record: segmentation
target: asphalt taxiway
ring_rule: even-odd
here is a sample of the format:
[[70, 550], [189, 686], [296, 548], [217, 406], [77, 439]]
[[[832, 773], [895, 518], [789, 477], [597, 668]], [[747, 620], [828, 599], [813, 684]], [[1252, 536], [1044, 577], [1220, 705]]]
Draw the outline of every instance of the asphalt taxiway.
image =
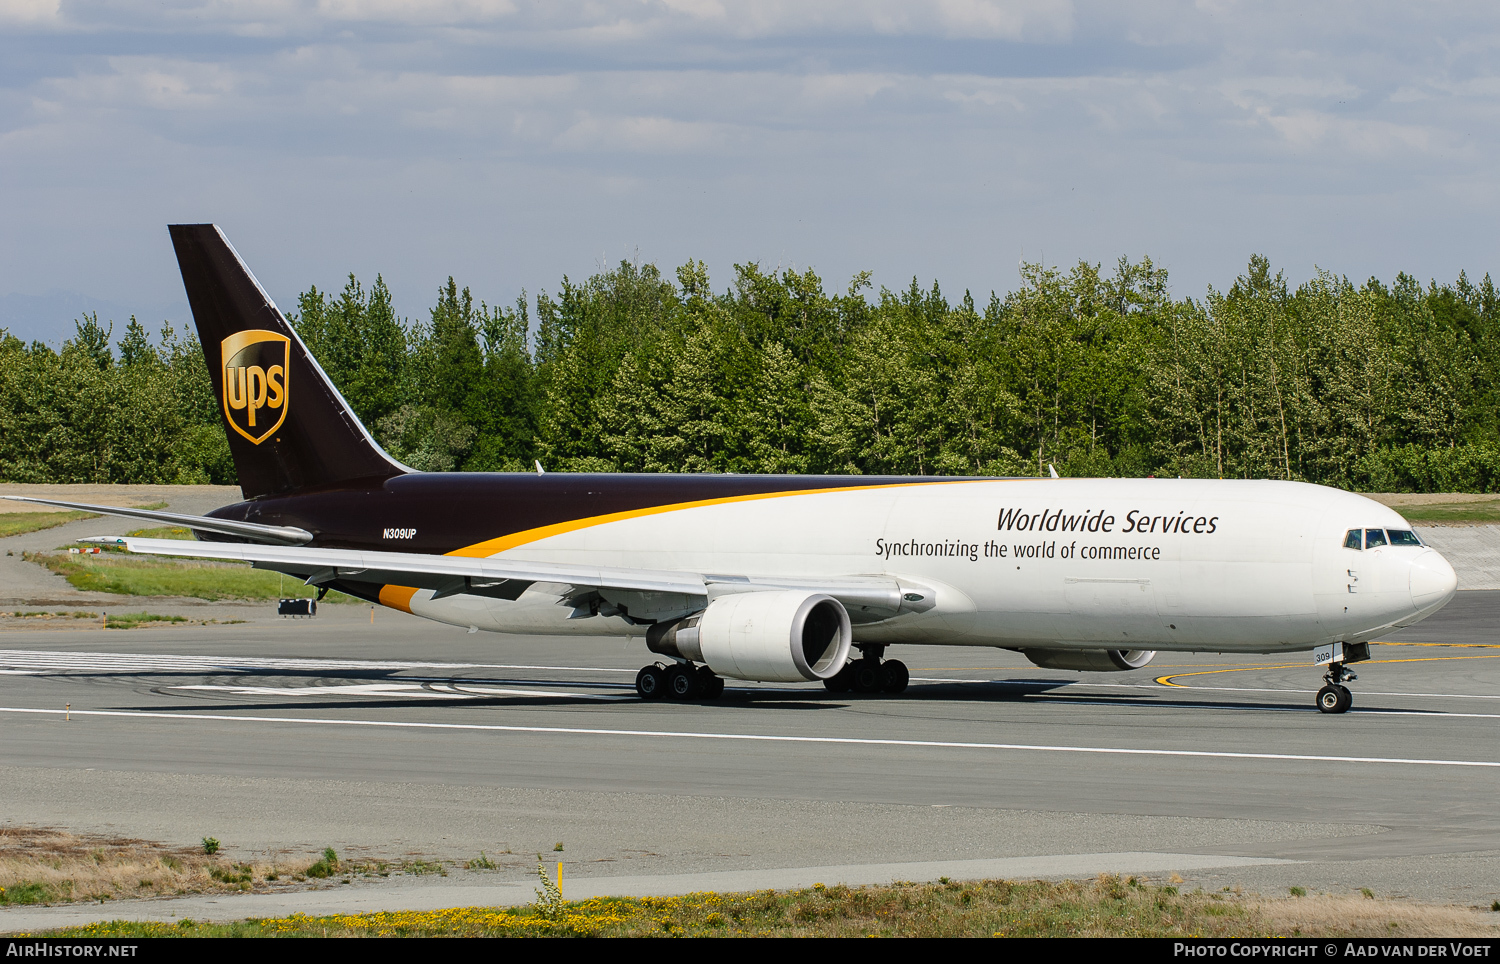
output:
[[975, 876], [1089, 876], [1103, 871], [1181, 877], [1187, 885], [1284, 893], [1291, 885], [1487, 906], [1500, 895], [1500, 661], [1500, 592], [1464, 592], [1436, 617], [1374, 649], [1374, 660], [1358, 665], [1354, 710], [1340, 717], [1317, 713], [1311, 698], [1321, 675], [1307, 657], [1161, 655], [1142, 672], [1085, 675], [1037, 669], [1015, 653], [954, 647], [892, 649], [912, 667], [912, 687], [899, 697], [833, 696], [820, 687], [735, 684], [715, 703], [643, 703], [633, 695], [633, 674], [648, 658], [642, 642], [477, 635], [384, 610], [330, 605], [314, 620], [277, 620], [258, 607], [244, 624], [125, 631], [0, 627], [0, 797], [6, 821], [190, 843], [214, 835], [231, 854], [312, 854], [330, 845], [347, 854], [463, 861], [485, 851], [500, 869], [283, 898], [223, 897], [193, 911], [154, 902], [97, 909], [0, 909], [0, 932], [66, 915], [245, 916], [283, 909], [444, 906], [529, 900], [536, 853], [563, 862], [571, 896]]

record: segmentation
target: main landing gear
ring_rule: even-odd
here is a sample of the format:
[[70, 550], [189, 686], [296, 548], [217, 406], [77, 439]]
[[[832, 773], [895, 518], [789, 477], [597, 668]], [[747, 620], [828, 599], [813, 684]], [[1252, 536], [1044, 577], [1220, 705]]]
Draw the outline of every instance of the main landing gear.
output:
[[689, 662], [678, 662], [665, 667], [660, 664], [652, 664], [642, 668], [637, 675], [635, 683], [638, 694], [645, 700], [660, 700], [667, 699], [676, 701], [709, 700], [720, 698], [724, 690], [724, 681], [707, 666], [699, 666]]
[[1328, 665], [1328, 669], [1324, 676], [1325, 684], [1317, 693], [1316, 704], [1320, 712], [1338, 714], [1347, 712], [1352, 704], [1352, 695], [1349, 689], [1342, 684], [1347, 681], [1355, 681], [1358, 677], [1348, 669], [1347, 664], [1370, 659], [1369, 643], [1348, 644], [1336, 643], [1330, 647], [1315, 649], [1315, 662]]
[[834, 693], [853, 692], [863, 694], [883, 693], [898, 694], [906, 690], [909, 680], [909, 671], [905, 664], [898, 660], [881, 660], [884, 646], [861, 646], [861, 658], [849, 662], [835, 675], [823, 681], [826, 689]]

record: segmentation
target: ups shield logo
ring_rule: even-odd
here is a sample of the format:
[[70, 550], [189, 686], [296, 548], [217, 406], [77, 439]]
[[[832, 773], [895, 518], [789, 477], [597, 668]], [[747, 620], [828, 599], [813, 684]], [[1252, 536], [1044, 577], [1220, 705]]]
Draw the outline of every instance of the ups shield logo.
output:
[[291, 339], [275, 332], [263, 330], [248, 330], [234, 333], [222, 341], [224, 411], [230, 425], [245, 438], [258, 445], [273, 434], [285, 421], [288, 405], [288, 374]]

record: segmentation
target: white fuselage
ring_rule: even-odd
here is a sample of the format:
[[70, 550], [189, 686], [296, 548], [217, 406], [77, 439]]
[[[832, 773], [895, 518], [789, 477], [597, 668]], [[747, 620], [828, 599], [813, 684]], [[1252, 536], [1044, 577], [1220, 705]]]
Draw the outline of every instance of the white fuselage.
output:
[[[1330, 488], [1288, 481], [1019, 479], [895, 485], [725, 500], [605, 520], [510, 548], [497, 557], [516, 560], [749, 576], [819, 578], [886, 575], [933, 593], [934, 608], [854, 625], [857, 642], [1100, 649], [1260, 652], [1306, 650], [1330, 641], [1360, 642], [1431, 615], [1451, 598], [1457, 583], [1452, 569], [1437, 552], [1424, 546], [1388, 546], [1369, 550], [1344, 548], [1348, 529], [1410, 529], [1398, 513], [1369, 499]], [[640, 635], [642, 630], [617, 617], [567, 618], [571, 610], [557, 605], [560, 588], [538, 583], [516, 601], [416, 592], [410, 611], [446, 622], [499, 632]]]

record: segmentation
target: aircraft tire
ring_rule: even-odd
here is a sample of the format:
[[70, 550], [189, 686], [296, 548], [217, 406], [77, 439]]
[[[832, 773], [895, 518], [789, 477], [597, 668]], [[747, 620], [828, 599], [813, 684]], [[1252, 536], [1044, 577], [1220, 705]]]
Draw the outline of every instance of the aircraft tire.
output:
[[700, 694], [701, 698], [707, 700], [714, 700], [722, 696], [725, 687], [724, 680], [707, 667], [705, 666], [699, 668]]
[[851, 688], [851, 671], [852, 663], [847, 663], [840, 671], [832, 676], [823, 680], [823, 684], [826, 690], [832, 693], [847, 693]]
[[882, 675], [880, 671], [880, 665], [875, 659], [861, 659], [851, 663], [850, 676], [853, 692], [865, 694], [880, 692], [881, 687]]
[[1340, 691], [1342, 698], [1341, 708], [1337, 712], [1346, 712], [1352, 707], [1352, 693], [1348, 688], [1339, 684], [1336, 688]]
[[662, 700], [667, 694], [665, 674], [661, 668], [653, 664], [642, 668], [637, 675], [635, 683], [638, 695], [644, 700]]
[[884, 692], [890, 694], [898, 694], [905, 691], [909, 682], [909, 671], [905, 664], [899, 660], [885, 660], [880, 666], [880, 689]]
[[1325, 684], [1318, 692], [1316, 699], [1316, 704], [1320, 712], [1332, 714], [1344, 712], [1348, 707], [1346, 701], [1346, 691], [1339, 692], [1343, 688]]
[[699, 675], [696, 668], [679, 664], [666, 669], [666, 690], [667, 698], [675, 700], [691, 700], [697, 697], [702, 689]]

